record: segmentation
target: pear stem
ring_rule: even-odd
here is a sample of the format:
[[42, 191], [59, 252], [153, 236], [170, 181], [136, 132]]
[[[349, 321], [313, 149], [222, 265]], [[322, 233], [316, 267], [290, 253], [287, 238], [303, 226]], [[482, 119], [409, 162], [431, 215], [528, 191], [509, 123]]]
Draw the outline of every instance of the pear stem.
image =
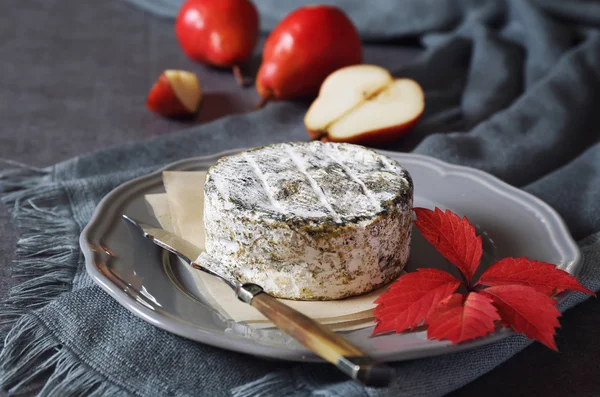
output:
[[257, 110], [260, 109], [266, 105], [272, 98], [272, 97], [273, 96], [269, 95], [265, 97], [262, 97], [260, 101], [257, 104], [255, 109]]
[[244, 76], [239, 65], [234, 65], [232, 68], [233, 74], [239, 86], [244, 87], [248, 86], [249, 85]]

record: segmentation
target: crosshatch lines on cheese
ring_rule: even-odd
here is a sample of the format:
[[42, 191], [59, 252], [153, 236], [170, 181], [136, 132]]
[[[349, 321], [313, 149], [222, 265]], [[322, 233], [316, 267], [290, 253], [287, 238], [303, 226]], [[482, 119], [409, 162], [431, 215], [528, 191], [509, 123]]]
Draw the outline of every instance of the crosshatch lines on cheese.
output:
[[283, 212], [283, 209], [280, 204], [273, 195], [272, 191], [269, 187], [266, 179], [263, 173], [258, 166], [252, 157], [247, 154], [249, 153], [243, 152], [242, 155], [248, 164], [252, 169], [257, 178], [260, 182], [263, 188], [273, 207], [276, 211]]
[[323, 146], [323, 153], [328, 157], [335, 163], [340, 166], [348, 177], [360, 186], [364, 194], [369, 200], [376, 209], [376, 211], [380, 211], [381, 207], [380, 202], [372, 195], [370, 190], [367, 187], [362, 180], [360, 180], [356, 174], [348, 167], [339, 160], [336, 154], [327, 146]]
[[304, 175], [310, 184], [315, 194], [319, 199], [322, 204], [330, 213], [332, 217], [335, 222], [341, 222], [341, 218], [337, 212], [333, 208], [327, 199], [322, 189], [311, 175], [309, 174], [304, 166], [302, 158], [297, 154], [294, 151], [291, 146], [286, 145], [285, 148], [286, 152], [289, 154], [290, 158], [295, 165], [298, 170]]
[[384, 166], [387, 171], [389, 171], [393, 172], [394, 170], [394, 168], [385, 157], [381, 156], [379, 159]]
[[205, 188], [208, 195], [219, 194], [223, 199], [223, 205], [230, 209], [247, 209], [258, 213], [275, 213], [279, 220], [294, 219], [297, 223], [302, 221], [339, 223], [354, 222], [391, 210], [394, 205], [405, 205], [401, 198], [412, 191], [407, 171], [395, 162], [374, 151], [354, 145], [316, 142], [303, 144], [297, 143], [282, 143], [250, 150], [242, 154], [225, 157], [209, 170]]

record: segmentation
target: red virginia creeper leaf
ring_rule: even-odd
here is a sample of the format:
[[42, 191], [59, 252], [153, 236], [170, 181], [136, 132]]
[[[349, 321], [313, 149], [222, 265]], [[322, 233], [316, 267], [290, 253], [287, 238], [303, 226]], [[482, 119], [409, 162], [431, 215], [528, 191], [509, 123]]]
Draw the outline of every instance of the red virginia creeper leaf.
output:
[[407, 329], [411, 329], [421, 324], [438, 302], [453, 293], [459, 286], [461, 282], [449, 273], [438, 269], [422, 268], [414, 272], [403, 275], [391, 285], [389, 289], [380, 295], [375, 302], [378, 306], [374, 310], [377, 324], [372, 335], [392, 331], [400, 332]]
[[594, 296], [594, 292], [581, 285], [576, 278], [552, 264], [523, 258], [505, 258], [490, 266], [482, 275], [479, 280], [478, 284], [489, 286], [512, 285], [523, 285], [531, 287], [537, 291], [548, 295], [552, 295], [567, 290], [573, 290], [583, 292]]
[[495, 330], [495, 321], [500, 320], [500, 316], [491, 298], [480, 294], [476, 292], [470, 292], [466, 297], [462, 294], [455, 293], [441, 301], [434, 309], [427, 319], [428, 329], [428, 338], [441, 340], [444, 339], [449, 340], [454, 343], [458, 343], [484, 336]]
[[506, 323], [518, 333], [522, 333], [529, 338], [535, 339], [550, 348], [556, 351], [558, 350], [554, 339], [555, 328], [561, 327], [558, 320], [560, 313], [555, 305], [557, 301], [545, 294], [537, 291], [531, 287], [520, 285], [505, 285], [503, 286], [496, 286], [484, 289], [480, 293], [492, 299], [502, 319], [503, 323]]
[[482, 244], [481, 237], [476, 235], [475, 228], [471, 225], [466, 217], [461, 218], [450, 210], [442, 211], [436, 207], [434, 211], [423, 208], [413, 208], [417, 216], [415, 224], [420, 231], [422, 236], [434, 246], [440, 253], [460, 270], [464, 274], [469, 284], [479, 264], [482, 254]]

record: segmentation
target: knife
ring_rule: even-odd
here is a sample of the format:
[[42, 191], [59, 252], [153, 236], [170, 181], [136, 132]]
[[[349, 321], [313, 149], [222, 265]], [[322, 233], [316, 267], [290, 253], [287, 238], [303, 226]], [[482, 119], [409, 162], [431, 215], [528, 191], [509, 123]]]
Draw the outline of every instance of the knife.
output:
[[233, 278], [226, 276], [224, 272], [220, 271], [220, 263], [199, 248], [182, 238], [163, 229], [154, 227], [134, 220], [126, 215], [121, 216], [138, 230], [141, 234], [159, 246], [176, 255], [193, 268], [207, 273], [219, 278], [232, 288], [238, 299], [254, 307], [284, 332], [292, 337], [327, 361], [333, 364], [345, 374], [367, 386], [381, 387], [389, 384], [392, 372], [390, 367], [372, 358], [338, 334], [325, 327], [314, 320], [286, 305], [265, 292], [259, 285], [251, 283], [243, 283]]

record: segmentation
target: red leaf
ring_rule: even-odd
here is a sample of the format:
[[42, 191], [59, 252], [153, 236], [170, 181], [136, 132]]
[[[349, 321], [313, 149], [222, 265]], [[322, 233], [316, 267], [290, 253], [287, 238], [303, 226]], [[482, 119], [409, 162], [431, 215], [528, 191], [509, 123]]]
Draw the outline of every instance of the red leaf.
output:
[[422, 236], [434, 246], [440, 253], [460, 270], [466, 278], [469, 284], [480, 262], [482, 254], [482, 246], [481, 237], [477, 236], [475, 230], [466, 217], [461, 218], [457, 215], [449, 210], [443, 212], [436, 207], [434, 211], [424, 208], [413, 208], [417, 216], [415, 224], [420, 231]]
[[531, 287], [542, 294], [551, 295], [567, 290], [573, 290], [595, 295], [594, 292], [582, 286], [575, 277], [564, 271], [549, 263], [532, 260], [525, 258], [505, 258], [495, 263], [483, 273], [478, 282], [478, 284], [489, 286], [512, 285], [523, 285]]
[[422, 323], [437, 303], [454, 292], [459, 286], [461, 282], [449, 273], [436, 269], [422, 268], [414, 272], [403, 275], [397, 281], [392, 284], [388, 290], [381, 294], [375, 302], [378, 306], [374, 310], [377, 324], [372, 335], [392, 331], [400, 332], [408, 329], [412, 329]]
[[496, 286], [484, 289], [479, 293], [490, 297], [493, 301], [498, 310], [503, 322], [509, 325], [518, 333], [522, 333], [529, 338], [537, 340], [553, 350], [558, 351], [554, 340], [555, 328], [561, 327], [558, 320], [560, 313], [555, 306], [556, 302], [554, 299], [545, 294], [541, 293], [530, 287], [519, 285], [504, 285], [502, 286]]
[[444, 339], [449, 340], [454, 343], [458, 343], [479, 337], [482, 337], [495, 330], [495, 320], [501, 320], [496, 308], [494, 307], [492, 299], [488, 297], [475, 292], [471, 292], [466, 296], [456, 293], [446, 298], [438, 304], [427, 319], [428, 329], [428, 338], [441, 340]]

